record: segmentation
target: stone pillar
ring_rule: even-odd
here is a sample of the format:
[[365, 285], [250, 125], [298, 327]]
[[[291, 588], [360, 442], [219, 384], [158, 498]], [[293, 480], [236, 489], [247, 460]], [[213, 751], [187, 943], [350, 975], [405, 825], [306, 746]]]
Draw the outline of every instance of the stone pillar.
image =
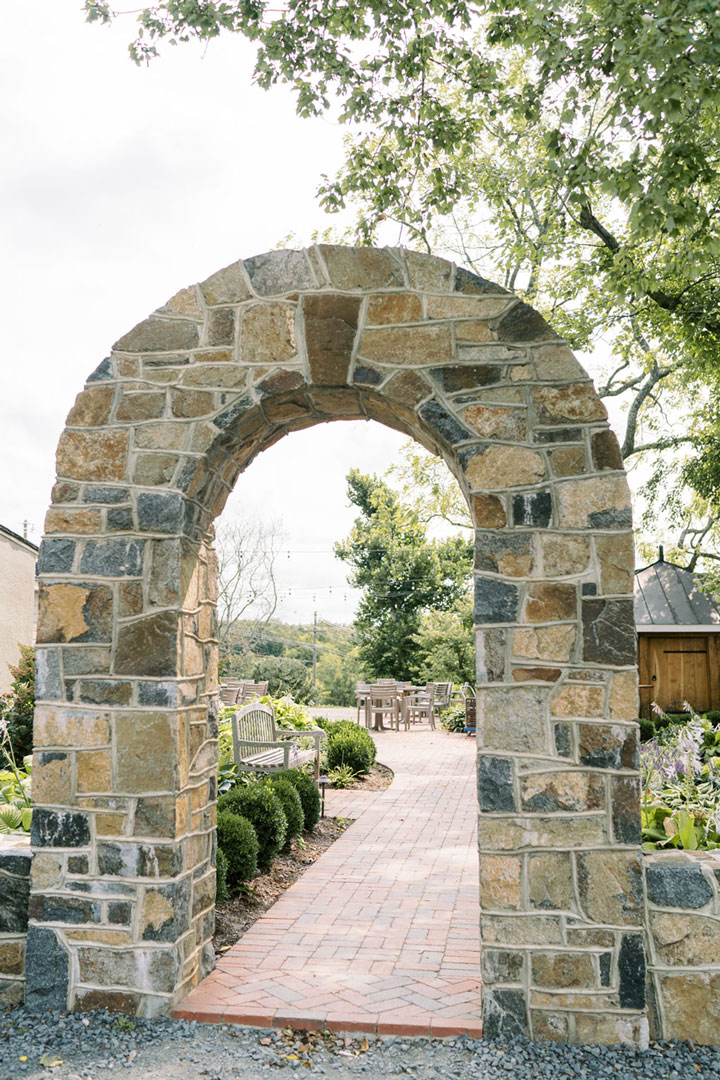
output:
[[641, 1044], [647, 1039], [643, 926], [644, 897], [640, 838], [636, 652], [632, 596], [633, 554], [628, 491], [623, 476], [605, 471], [622, 467], [613, 436], [604, 430], [599, 450], [594, 421], [601, 419], [597, 398], [571, 410], [578, 426], [564, 427], [558, 410], [567, 417], [569, 402], [543, 389], [532, 449], [499, 448], [465, 467], [473, 488], [513, 487], [511, 492], [481, 491], [472, 497], [476, 521], [476, 620], [478, 680], [478, 777], [484, 1029], [488, 1037], [522, 1034], [538, 1039]]
[[146, 1015], [165, 1013], [213, 967], [215, 823], [217, 728], [214, 704], [217, 678], [214, 555], [205, 545], [163, 535], [177, 525], [177, 496], [134, 494], [115, 486], [104, 488], [76, 485], [69, 495], [84, 508], [65, 511], [64, 529], [75, 528], [91, 514], [104, 524], [122, 519], [126, 526], [139, 522], [143, 531], [123, 538], [45, 540], [40, 557], [41, 585], [38, 636], [38, 701], [35, 717], [33, 859], [27, 974], [27, 1004], [34, 1008], [109, 1008]]

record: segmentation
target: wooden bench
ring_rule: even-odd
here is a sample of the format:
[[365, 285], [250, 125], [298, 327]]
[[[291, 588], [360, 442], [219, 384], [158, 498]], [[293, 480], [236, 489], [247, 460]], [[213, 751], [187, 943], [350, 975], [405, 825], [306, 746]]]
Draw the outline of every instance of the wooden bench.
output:
[[[320, 742], [327, 737], [323, 729], [313, 728], [306, 730], [278, 728], [275, 723], [274, 711], [271, 706], [258, 703], [251, 703], [236, 711], [232, 717], [233, 749], [234, 759], [239, 771], [271, 772], [292, 769], [314, 759], [314, 779], [319, 779]], [[312, 738], [314, 743], [313, 748], [293, 747], [291, 739]]]

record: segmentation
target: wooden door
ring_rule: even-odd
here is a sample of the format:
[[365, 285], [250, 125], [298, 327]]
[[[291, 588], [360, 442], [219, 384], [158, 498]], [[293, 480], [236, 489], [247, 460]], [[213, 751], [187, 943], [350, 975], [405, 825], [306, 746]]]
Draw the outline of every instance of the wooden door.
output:
[[707, 635], [653, 635], [647, 635], [647, 679], [644, 671], [641, 675], [641, 684], [650, 684], [648, 695], [650, 701], [655, 701], [665, 712], [682, 712], [686, 701], [699, 713], [712, 708], [709, 644]]

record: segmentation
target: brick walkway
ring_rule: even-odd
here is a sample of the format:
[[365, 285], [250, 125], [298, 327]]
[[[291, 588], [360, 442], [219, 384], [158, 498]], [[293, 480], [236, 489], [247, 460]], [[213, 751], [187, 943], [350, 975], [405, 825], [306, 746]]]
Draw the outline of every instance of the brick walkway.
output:
[[479, 918], [474, 742], [467, 737], [419, 728], [408, 732], [378, 733], [378, 759], [392, 768], [396, 777], [388, 789], [378, 793], [328, 791], [328, 814], [356, 817], [356, 821], [219, 961], [216, 969], [175, 1009], [175, 1017], [263, 1026], [282, 1026], [389, 1034], [481, 1034]]

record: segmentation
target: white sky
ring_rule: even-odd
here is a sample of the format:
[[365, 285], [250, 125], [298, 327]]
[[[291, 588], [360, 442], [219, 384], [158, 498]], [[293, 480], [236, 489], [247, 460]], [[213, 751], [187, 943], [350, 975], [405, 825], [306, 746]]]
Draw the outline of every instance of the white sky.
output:
[[[115, 340], [181, 288], [236, 259], [267, 251], [292, 233], [294, 247], [309, 243], [312, 231], [344, 223], [321, 212], [314, 196], [321, 172], [333, 173], [341, 160], [343, 129], [329, 121], [297, 119], [291, 94], [282, 87], [266, 94], [251, 85], [253, 49], [238, 38], [224, 38], [203, 51], [194, 45], [165, 51], [149, 68], [137, 68], [126, 55], [132, 19], [110, 28], [85, 25], [79, 2], [28, 0], [3, 6], [3, 32], [0, 41], [0, 132], [4, 157], [0, 177], [0, 295], [2, 299], [4, 352], [0, 361], [0, 523], [19, 533], [28, 520], [30, 538], [38, 542], [54, 476], [54, 450], [74, 397]], [[355, 422], [325, 425], [287, 437], [260, 457], [240, 480], [226, 511], [283, 519], [287, 541], [278, 569], [285, 599], [278, 614], [289, 621], [309, 621], [315, 608], [321, 618], [349, 622], [353, 612], [352, 593], [344, 587], [344, 566], [329, 556], [333, 542], [346, 535], [355, 516], [346, 501], [344, 477], [351, 466], [382, 474], [405, 438], [377, 424]]]

